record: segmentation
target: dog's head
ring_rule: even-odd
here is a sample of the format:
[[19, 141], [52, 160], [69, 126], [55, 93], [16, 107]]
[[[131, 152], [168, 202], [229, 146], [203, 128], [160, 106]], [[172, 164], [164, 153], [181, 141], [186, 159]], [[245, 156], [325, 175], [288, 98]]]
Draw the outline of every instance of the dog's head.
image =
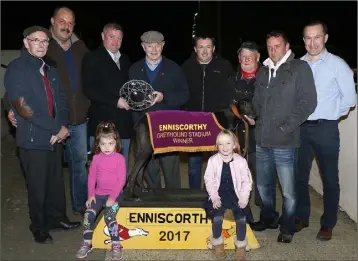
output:
[[233, 104], [237, 109], [240, 115], [243, 116], [245, 115], [249, 117], [250, 118], [255, 119], [257, 116], [256, 112], [253, 105], [249, 100], [245, 99], [238, 101], [233, 101]]

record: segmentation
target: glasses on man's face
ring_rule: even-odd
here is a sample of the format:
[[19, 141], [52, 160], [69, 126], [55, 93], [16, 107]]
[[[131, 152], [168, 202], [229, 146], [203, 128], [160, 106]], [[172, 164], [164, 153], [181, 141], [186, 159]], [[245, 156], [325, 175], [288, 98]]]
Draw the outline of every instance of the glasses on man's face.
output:
[[49, 45], [49, 40], [47, 39], [41, 39], [37, 38], [33, 39], [28, 38], [26, 39], [32, 42], [36, 45], [44, 44], [42, 45], [47, 46]]

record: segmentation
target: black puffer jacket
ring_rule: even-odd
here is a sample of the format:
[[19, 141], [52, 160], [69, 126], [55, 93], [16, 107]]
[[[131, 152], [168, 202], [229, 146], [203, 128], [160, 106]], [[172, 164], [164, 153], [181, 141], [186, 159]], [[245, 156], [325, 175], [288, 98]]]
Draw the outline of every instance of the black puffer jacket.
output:
[[212, 112], [219, 111], [229, 106], [231, 98], [232, 92], [230, 91], [230, 87], [228, 83], [229, 77], [235, 73], [230, 62], [215, 54], [211, 62], [205, 66], [198, 63], [197, 60], [196, 55], [194, 51], [190, 58], [183, 63], [182, 68], [187, 80], [188, 85], [190, 92], [190, 99], [183, 108], [189, 111], [199, 111]]

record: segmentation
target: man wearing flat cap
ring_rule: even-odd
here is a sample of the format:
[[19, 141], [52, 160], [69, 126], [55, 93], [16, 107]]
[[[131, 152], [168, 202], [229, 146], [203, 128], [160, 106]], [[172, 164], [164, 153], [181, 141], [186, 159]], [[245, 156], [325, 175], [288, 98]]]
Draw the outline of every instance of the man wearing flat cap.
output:
[[[235, 75], [231, 77], [230, 82], [232, 85], [233, 94], [233, 98], [238, 102], [244, 100], [251, 103], [254, 95], [256, 78], [255, 77], [259, 67], [259, 61], [260, 57], [259, 48], [255, 42], [247, 41], [242, 43], [237, 52], [238, 57], [239, 67]], [[256, 145], [254, 129], [255, 125], [250, 125], [249, 131], [248, 144], [249, 142], [248, 151], [248, 163], [252, 173], [255, 178], [256, 161], [256, 157], [255, 153]], [[243, 150], [245, 142], [244, 138], [245, 136], [245, 128], [243, 122], [240, 121], [239, 127], [239, 141]], [[260, 200], [256, 185], [255, 186], [255, 204], [258, 205], [260, 204]]]
[[72, 225], [77, 225], [69, 221], [66, 215], [65, 190], [62, 169], [61, 142], [66, 140], [69, 135], [68, 124], [68, 106], [66, 97], [60, 85], [59, 77], [55, 68], [45, 63], [43, 59], [47, 52], [51, 35], [48, 29], [37, 26], [33, 26], [24, 30], [23, 41], [25, 47], [20, 56], [10, 63], [4, 77], [4, 84], [13, 113], [14, 112], [17, 124], [16, 141], [19, 148], [19, 157], [25, 173], [27, 183], [29, 212], [31, 221], [30, 229], [37, 243], [51, 243], [53, 240], [49, 232], [52, 228], [60, 227], [63, 222]]
[[[71, 201], [72, 209], [74, 213], [83, 215], [85, 211], [85, 203], [87, 199], [87, 171], [86, 167], [87, 161], [87, 113], [90, 102], [83, 92], [81, 72], [83, 56], [89, 51], [82, 40], [77, 38], [73, 32], [75, 23], [75, 15], [73, 11], [67, 7], [60, 7], [55, 9], [51, 22], [51, 38], [47, 50], [47, 61], [55, 64], [60, 78], [61, 85], [66, 95], [68, 101], [69, 115], [69, 126], [70, 137], [64, 144], [64, 157], [68, 164]], [[80, 223], [74, 224], [63, 222], [60, 227], [63, 229], [71, 229], [79, 227]], [[10, 108], [8, 115], [10, 122], [16, 127], [16, 120]]]
[[[146, 112], [150, 111], [165, 110], [179, 110], [182, 105], [186, 103], [189, 97], [189, 92], [185, 77], [179, 65], [162, 55], [164, 43], [164, 37], [162, 33], [155, 31], [148, 31], [141, 36], [142, 46], [146, 56], [142, 59], [132, 65], [129, 72], [129, 76], [131, 80], [142, 80], [150, 84], [154, 90], [154, 99], [150, 108], [144, 111], [138, 112], [133, 112], [134, 124], [144, 117]], [[159, 155], [155, 155], [147, 165], [148, 185], [153, 188], [161, 188], [160, 165], [162, 169], [165, 179], [165, 188], [181, 188], [181, 182], [179, 166], [180, 161], [178, 153], [167, 153]], [[140, 132], [136, 129], [136, 134], [139, 154], [141, 149], [140, 142]]]

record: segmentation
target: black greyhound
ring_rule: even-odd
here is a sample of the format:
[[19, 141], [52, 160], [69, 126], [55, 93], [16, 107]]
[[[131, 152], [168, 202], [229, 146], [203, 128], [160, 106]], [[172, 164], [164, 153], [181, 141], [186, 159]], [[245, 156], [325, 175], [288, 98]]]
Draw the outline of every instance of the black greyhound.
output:
[[[137, 151], [135, 160], [134, 165], [131, 169], [127, 181], [127, 189], [129, 189], [132, 197], [140, 200], [135, 193], [136, 186], [139, 186], [141, 190], [145, 189], [143, 182], [145, 177], [144, 177], [144, 169], [150, 160], [153, 153], [153, 149], [150, 140], [149, 127], [148, 122], [145, 116], [138, 122], [137, 122], [134, 128], [136, 133], [135, 137], [137, 146]], [[233, 130], [236, 134], [236, 126], [240, 120], [244, 121], [246, 132], [246, 137], [248, 134], [248, 126], [245, 120], [240, 115], [246, 115], [251, 118], [255, 118], [256, 116], [252, 103], [245, 99], [238, 102], [234, 101], [232, 103], [227, 109], [214, 113], [219, 123], [223, 128]], [[247, 150], [248, 140], [245, 136], [245, 142], [243, 151]], [[245, 157], [247, 155], [241, 155]]]

